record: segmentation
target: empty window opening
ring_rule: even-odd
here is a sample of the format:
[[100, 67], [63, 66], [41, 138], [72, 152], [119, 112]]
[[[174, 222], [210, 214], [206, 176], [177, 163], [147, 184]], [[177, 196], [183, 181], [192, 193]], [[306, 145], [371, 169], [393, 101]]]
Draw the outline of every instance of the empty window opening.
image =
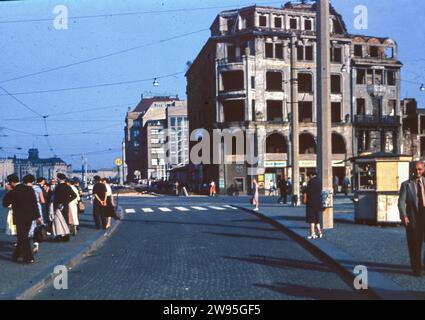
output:
[[387, 71], [387, 84], [391, 86], [395, 86], [396, 84], [396, 75], [395, 71]]
[[344, 139], [340, 134], [334, 133], [332, 135], [332, 154], [346, 154], [346, 147]]
[[366, 71], [363, 69], [357, 69], [357, 79], [356, 83], [359, 84], [365, 84], [366, 82]]
[[231, 71], [227, 72], [223, 72], [222, 75], [223, 90], [226, 91], [236, 91], [243, 90], [244, 88], [244, 72], [242, 71]]
[[233, 30], [234, 24], [235, 24], [233, 19], [227, 19], [227, 29], [229, 32]]
[[236, 47], [234, 46], [228, 46], [227, 49], [227, 56], [228, 62], [235, 62], [236, 60]]
[[266, 43], [265, 51], [266, 58], [274, 58], [273, 45], [273, 43]]
[[312, 120], [313, 114], [313, 106], [312, 102], [300, 102], [299, 105], [299, 122], [307, 123], [311, 123], [313, 119]]
[[383, 84], [383, 70], [375, 70], [374, 84], [379, 85]]
[[342, 48], [338, 47], [334, 47], [332, 48], [331, 49], [331, 62], [340, 63], [342, 62]]
[[281, 59], [285, 58], [283, 56], [283, 44], [275, 44], [275, 58], [277, 59]]
[[232, 101], [227, 101], [223, 102], [224, 117], [224, 121], [227, 122], [243, 122], [245, 119], [244, 114], [245, 108], [244, 101], [242, 100], [236, 100]]
[[297, 60], [300, 61], [304, 60], [304, 46], [297, 46]]
[[374, 70], [371, 69], [367, 70], [367, 83], [368, 85], [372, 85], [373, 83], [373, 71]]
[[341, 123], [342, 119], [341, 104], [340, 102], [332, 102], [331, 105], [331, 119], [332, 123]]
[[317, 146], [314, 138], [313, 135], [309, 134], [301, 134], [300, 137], [299, 142], [300, 140], [300, 146], [299, 153], [302, 154], [317, 154]]
[[359, 98], [356, 100], [357, 110], [357, 115], [366, 115], [366, 108], [365, 99]]
[[251, 76], [251, 88], [254, 89], [256, 88], [255, 80], [255, 76]]
[[290, 18], [290, 29], [298, 29], [298, 23], [296, 18]]
[[276, 17], [274, 20], [274, 24], [275, 28], [282, 28], [282, 18], [280, 17]]
[[313, 55], [313, 46], [306, 46], [305, 49], [305, 60], [309, 61], [313, 61], [314, 60]]
[[334, 94], [340, 94], [341, 92], [341, 76], [339, 75], [331, 75], [331, 93]]
[[278, 133], [275, 133], [266, 138], [266, 153], [271, 154], [283, 154], [288, 153], [288, 146], [284, 137], [284, 136]]
[[302, 93], [310, 93], [314, 90], [312, 90], [313, 86], [312, 74], [308, 73], [299, 73], [298, 76], [298, 91]]
[[370, 46], [370, 57], [377, 58], [379, 57], [379, 50], [378, 46]]
[[268, 101], [267, 102], [267, 120], [270, 121], [283, 121], [283, 114], [282, 105], [282, 101], [274, 101], [270, 100]]
[[265, 16], [260, 16], [259, 19], [260, 27], [266, 27], [267, 25], [267, 17]]
[[388, 115], [393, 116], [397, 115], [396, 114], [396, 108], [397, 104], [396, 100], [389, 100], [388, 103]]
[[357, 57], [363, 57], [363, 49], [362, 45], [354, 45], [354, 56]]
[[282, 91], [282, 83], [283, 85], [282, 73], [280, 72], [267, 72], [267, 90], [270, 91]]
[[312, 29], [312, 20], [305, 20], [305, 30], [307, 31], [311, 31]]
[[394, 58], [394, 48], [392, 47], [387, 47], [385, 50], [385, 58], [390, 59]]

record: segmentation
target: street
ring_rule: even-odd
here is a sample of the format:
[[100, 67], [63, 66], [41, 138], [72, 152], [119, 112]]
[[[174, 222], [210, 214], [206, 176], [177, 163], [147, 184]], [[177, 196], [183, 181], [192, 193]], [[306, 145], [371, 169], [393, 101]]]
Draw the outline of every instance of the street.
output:
[[284, 234], [255, 216], [237, 209], [232, 206], [250, 201], [248, 197], [233, 198], [225, 197], [210, 198], [204, 197], [159, 197], [155, 198], [120, 198], [120, 205], [126, 213], [125, 218], [105, 244], [70, 271], [67, 290], [56, 290], [52, 287], [47, 288], [33, 298], [40, 299], [194, 299], [202, 300], [232, 299], [365, 299], [365, 295], [355, 290], [345, 282], [337, 272], [316, 258], [300, 245]]

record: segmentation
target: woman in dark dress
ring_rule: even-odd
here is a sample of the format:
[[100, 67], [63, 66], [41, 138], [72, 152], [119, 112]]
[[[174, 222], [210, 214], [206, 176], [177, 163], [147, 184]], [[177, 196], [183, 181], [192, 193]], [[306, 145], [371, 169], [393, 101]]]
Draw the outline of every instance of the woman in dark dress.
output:
[[[310, 226], [310, 235], [307, 239], [311, 240], [324, 237], [321, 229], [322, 213], [323, 212], [321, 199], [322, 189], [322, 185], [315, 172], [310, 174], [310, 180], [305, 191], [304, 196], [304, 203], [306, 203], [306, 221]], [[318, 234], [315, 233], [317, 228]]]

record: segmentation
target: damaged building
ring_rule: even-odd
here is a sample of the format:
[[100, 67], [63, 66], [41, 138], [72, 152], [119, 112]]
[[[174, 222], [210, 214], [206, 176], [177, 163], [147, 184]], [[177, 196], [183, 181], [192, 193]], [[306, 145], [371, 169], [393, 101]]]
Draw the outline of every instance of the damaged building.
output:
[[[299, 121], [299, 161], [301, 178], [305, 179], [309, 172], [317, 167], [317, 143], [316, 50], [316, 4], [288, 3], [279, 8], [254, 6], [220, 12], [211, 26], [211, 35], [186, 74], [190, 131], [202, 128], [210, 132], [215, 129], [240, 128], [245, 132], [252, 129], [255, 133], [254, 149], [259, 160], [256, 164], [243, 163], [223, 164], [204, 164], [200, 166], [205, 181], [193, 181], [198, 184], [214, 180], [223, 192], [227, 190], [236, 182], [241, 192], [249, 191], [251, 183], [250, 168], [255, 167], [261, 187], [267, 189], [271, 183], [291, 174], [291, 121]], [[333, 172], [341, 182], [346, 175], [351, 176], [351, 164], [344, 161], [363, 152], [401, 152], [400, 72], [402, 65], [397, 58], [397, 44], [393, 39], [349, 34], [341, 15], [331, 6], [331, 88], [332, 134]], [[291, 119], [292, 97], [292, 85], [296, 91], [294, 102], [299, 111], [298, 119]], [[227, 156], [236, 159], [238, 151], [233, 148]], [[297, 79], [291, 79], [291, 69], [295, 70]], [[296, 59], [295, 66], [290, 62], [293, 54]], [[197, 143], [192, 141], [191, 147]]]

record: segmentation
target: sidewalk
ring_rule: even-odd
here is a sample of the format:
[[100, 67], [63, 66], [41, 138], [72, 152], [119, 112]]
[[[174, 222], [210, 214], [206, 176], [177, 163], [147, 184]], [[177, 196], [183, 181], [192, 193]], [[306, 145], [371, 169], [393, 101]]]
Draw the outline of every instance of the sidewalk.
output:
[[358, 264], [368, 267], [369, 283], [369, 288], [377, 298], [386, 299], [425, 299], [425, 277], [419, 278], [412, 276], [410, 266], [404, 227], [382, 227], [359, 225], [354, 224], [354, 207], [352, 201], [348, 198], [336, 198], [335, 203], [335, 229], [324, 231], [324, 238], [312, 241], [306, 239], [310, 231], [305, 221], [305, 207], [296, 208], [275, 204], [264, 204], [257, 213], [252, 211], [252, 206], [246, 205], [238, 206], [242, 209], [257, 214], [268, 221], [280, 226], [296, 240], [317, 254], [334, 264], [344, 272], [354, 278], [354, 269]]
[[32, 265], [27, 265], [15, 263], [10, 260], [16, 238], [5, 234], [5, 222], [7, 214], [7, 209], [0, 208], [0, 269], [2, 274], [0, 284], [0, 299], [29, 299], [41, 288], [51, 284], [54, 267], [58, 265], [65, 265], [69, 269], [75, 266], [84, 257], [88, 255], [99, 247], [111, 234], [119, 224], [119, 221], [106, 231], [104, 230], [96, 230], [92, 218], [92, 206], [86, 202], [86, 213], [81, 215], [80, 229], [76, 237], [71, 237], [70, 241], [65, 243], [53, 242], [45, 242], [40, 244], [40, 249], [39, 253], [35, 255], [35, 263]]

